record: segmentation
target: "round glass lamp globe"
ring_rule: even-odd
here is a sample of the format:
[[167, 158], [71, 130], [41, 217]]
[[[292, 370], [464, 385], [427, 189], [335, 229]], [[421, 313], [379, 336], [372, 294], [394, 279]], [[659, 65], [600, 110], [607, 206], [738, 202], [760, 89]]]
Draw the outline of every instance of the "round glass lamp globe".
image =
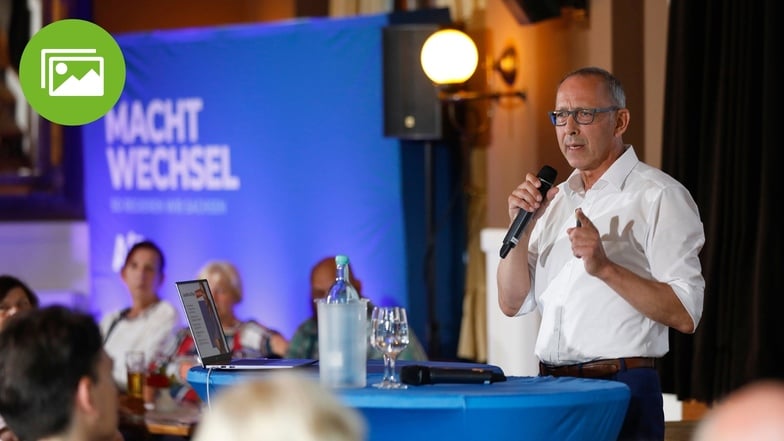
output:
[[473, 74], [478, 64], [478, 50], [472, 39], [466, 33], [453, 29], [444, 29], [434, 33], [427, 38], [422, 47], [420, 57], [421, 64], [425, 73], [432, 82], [441, 85], [458, 84], [467, 81]]

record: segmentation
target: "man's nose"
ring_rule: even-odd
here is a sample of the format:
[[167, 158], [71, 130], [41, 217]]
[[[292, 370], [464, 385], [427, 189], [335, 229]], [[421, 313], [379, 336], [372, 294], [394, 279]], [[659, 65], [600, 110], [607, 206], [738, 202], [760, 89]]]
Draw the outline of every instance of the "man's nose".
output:
[[574, 114], [571, 114], [567, 116], [565, 127], [566, 126], [567, 133], [572, 134], [577, 133], [579, 130], [579, 125], [576, 120]]

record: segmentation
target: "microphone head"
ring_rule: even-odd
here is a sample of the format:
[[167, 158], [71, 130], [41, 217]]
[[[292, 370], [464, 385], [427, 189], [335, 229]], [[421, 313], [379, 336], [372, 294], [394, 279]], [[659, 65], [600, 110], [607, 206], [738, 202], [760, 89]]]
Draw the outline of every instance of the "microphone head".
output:
[[549, 165], [544, 165], [540, 170], [537, 176], [540, 180], [545, 182], [550, 185], [553, 185], [555, 181], [557, 175], [557, 171]]
[[400, 376], [401, 382], [411, 385], [415, 385], [442, 384], [446, 383], [457, 384], [488, 384], [493, 382], [506, 381], [506, 377], [500, 367], [490, 365], [474, 367], [443, 366], [429, 365], [405, 365], [400, 370]]

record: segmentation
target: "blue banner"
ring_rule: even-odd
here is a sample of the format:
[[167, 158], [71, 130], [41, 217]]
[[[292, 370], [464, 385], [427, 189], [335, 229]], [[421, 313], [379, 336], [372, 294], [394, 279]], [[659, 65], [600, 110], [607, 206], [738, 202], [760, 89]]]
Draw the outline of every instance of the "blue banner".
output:
[[84, 128], [85, 198], [90, 235], [92, 307], [97, 315], [131, 304], [129, 295], [118, 274], [128, 248], [143, 237], [157, 242], [165, 252], [167, 263], [161, 296], [181, 308], [173, 282], [195, 278], [200, 267], [210, 259], [226, 259], [236, 263], [243, 277], [245, 296], [239, 307], [239, 317], [256, 319], [290, 337], [296, 326], [310, 314], [309, 268], [322, 257], [342, 253], [349, 255], [356, 275], [362, 279], [364, 295], [375, 301], [407, 306], [407, 276], [403, 216], [401, 156], [398, 140], [383, 137], [381, 34], [387, 16], [366, 16], [348, 19], [313, 19], [272, 24], [159, 32], [117, 36], [127, 64], [127, 83], [118, 104], [104, 118]]

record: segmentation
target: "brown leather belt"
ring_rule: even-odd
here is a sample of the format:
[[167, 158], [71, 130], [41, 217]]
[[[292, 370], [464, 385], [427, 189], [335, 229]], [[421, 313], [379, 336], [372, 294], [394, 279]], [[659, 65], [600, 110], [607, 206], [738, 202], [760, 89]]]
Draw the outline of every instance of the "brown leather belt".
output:
[[542, 376], [550, 376], [561, 377], [565, 376], [589, 378], [598, 378], [607, 377], [628, 369], [647, 368], [655, 368], [655, 359], [647, 357], [627, 357], [629, 358], [603, 359], [584, 363], [561, 366], [556, 366], [539, 363], [539, 371]]

